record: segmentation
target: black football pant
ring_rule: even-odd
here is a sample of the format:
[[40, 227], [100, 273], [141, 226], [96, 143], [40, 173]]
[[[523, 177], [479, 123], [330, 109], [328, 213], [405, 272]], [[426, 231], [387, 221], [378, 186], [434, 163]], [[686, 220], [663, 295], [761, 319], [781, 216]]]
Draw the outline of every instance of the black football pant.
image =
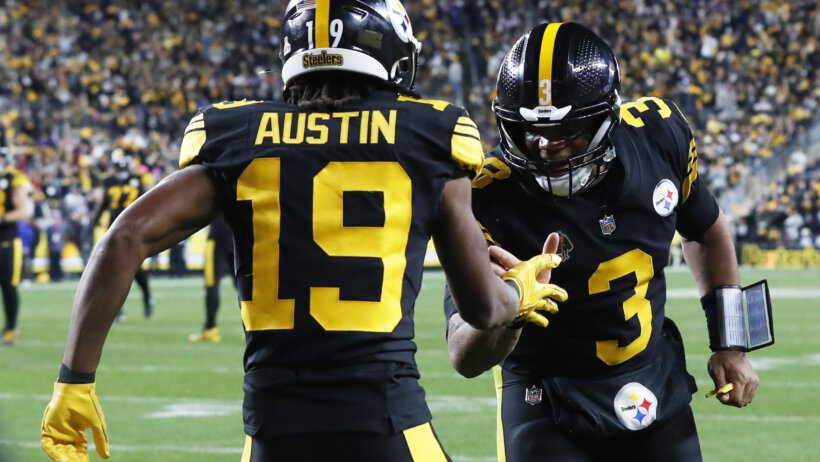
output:
[[429, 422], [393, 435], [384, 435], [368, 433], [336, 433], [280, 436], [266, 439], [247, 438], [241, 462], [450, 462]]
[[701, 462], [702, 458], [695, 422], [691, 408], [687, 406], [674, 416], [640, 431], [628, 432], [612, 437], [598, 437], [570, 432], [555, 423], [550, 406], [543, 406], [542, 411], [536, 411], [537, 407], [527, 405], [522, 398], [525, 392], [523, 387], [504, 387], [502, 401], [502, 413], [503, 435], [498, 451], [505, 454], [506, 462], [634, 462], [638, 461], [689, 462]]
[[19, 283], [22, 269], [22, 242], [19, 237], [0, 242], [0, 288], [2, 291], [2, 299], [5, 316], [5, 323], [4, 330], [14, 330], [16, 327], [19, 308], [19, 296], [17, 287]]

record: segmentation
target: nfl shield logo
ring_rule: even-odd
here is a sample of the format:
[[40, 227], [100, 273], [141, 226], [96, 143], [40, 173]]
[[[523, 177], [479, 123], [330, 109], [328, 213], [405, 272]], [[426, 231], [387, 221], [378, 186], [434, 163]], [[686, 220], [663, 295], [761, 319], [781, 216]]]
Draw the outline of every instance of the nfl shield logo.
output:
[[614, 232], [616, 228], [616, 224], [612, 215], [608, 215], [603, 218], [599, 220], [601, 230], [604, 235], [610, 235]]
[[534, 385], [531, 387], [525, 389], [525, 402], [530, 405], [536, 405], [542, 401], [542, 389], [537, 387]]

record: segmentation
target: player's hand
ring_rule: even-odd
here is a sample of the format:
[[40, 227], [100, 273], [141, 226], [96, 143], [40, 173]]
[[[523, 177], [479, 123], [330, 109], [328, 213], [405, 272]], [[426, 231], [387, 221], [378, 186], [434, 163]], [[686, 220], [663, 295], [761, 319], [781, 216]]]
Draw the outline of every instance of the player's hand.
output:
[[548, 319], [538, 311], [544, 311], [555, 314], [558, 310], [556, 301], [561, 302], [567, 300], [567, 294], [565, 290], [557, 286], [543, 282], [545, 272], [548, 283], [549, 271], [559, 265], [562, 259], [553, 253], [543, 254], [526, 261], [522, 262], [503, 249], [494, 246], [490, 248], [490, 253], [501, 265], [506, 266], [512, 264], [512, 268], [501, 275], [502, 279], [511, 281], [516, 284], [520, 295], [519, 313], [517, 320], [523, 319], [543, 327], [548, 326]]
[[708, 363], [708, 371], [714, 382], [716, 390], [731, 382], [734, 388], [726, 393], [721, 393], [716, 396], [722, 404], [738, 407], [743, 407], [751, 403], [755, 395], [760, 379], [743, 351], [718, 351], [711, 354]]
[[110, 457], [109, 443], [104, 416], [98, 399], [95, 392], [95, 384], [68, 384], [56, 382], [54, 386], [53, 396], [45, 411], [41, 427], [41, 445], [44, 451], [53, 461], [62, 462], [89, 462], [89, 457], [87, 452], [88, 444], [85, 434], [86, 429], [91, 428], [97, 452], [101, 457], [106, 458]]

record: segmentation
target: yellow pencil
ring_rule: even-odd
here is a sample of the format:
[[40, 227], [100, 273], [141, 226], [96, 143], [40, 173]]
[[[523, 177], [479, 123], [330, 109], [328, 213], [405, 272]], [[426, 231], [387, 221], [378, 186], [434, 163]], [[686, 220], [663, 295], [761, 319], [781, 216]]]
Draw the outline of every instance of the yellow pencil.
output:
[[730, 382], [725, 385], [719, 389], [715, 389], [709, 392], [704, 396], [707, 398], [709, 398], [717, 394], [724, 394], [730, 392], [734, 387], [733, 383]]

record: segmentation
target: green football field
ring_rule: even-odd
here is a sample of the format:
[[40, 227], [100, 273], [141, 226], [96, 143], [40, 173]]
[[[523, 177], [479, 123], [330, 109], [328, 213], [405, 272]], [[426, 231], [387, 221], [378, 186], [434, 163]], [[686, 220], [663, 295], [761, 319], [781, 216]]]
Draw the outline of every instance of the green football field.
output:
[[[141, 315], [141, 294], [135, 286], [126, 303], [127, 322], [113, 326], [97, 376], [98, 391], [107, 419], [113, 461], [239, 461], [244, 439], [241, 418], [242, 353], [244, 345], [233, 286], [223, 279], [223, 303], [219, 318], [224, 341], [218, 344], [191, 344], [186, 337], [199, 329], [204, 317], [204, 293], [201, 277], [177, 279], [156, 278], [151, 281], [157, 303], [153, 320], [144, 320]], [[820, 333], [820, 270], [764, 270], [742, 269], [744, 284], [767, 278], [771, 282], [777, 345], [749, 354], [762, 379], [755, 402], [745, 409], [729, 408], [703, 396], [712, 386], [705, 368], [708, 353], [704, 318], [688, 271], [668, 272], [670, 291], [667, 312], [678, 324], [686, 341], [688, 365], [700, 388], [693, 400], [705, 461], [820, 461]], [[61, 360], [76, 281], [35, 285], [21, 289], [20, 341], [16, 346], [0, 348], [0, 462], [23, 462], [48, 460], [39, 447], [39, 423]], [[441, 302], [444, 279], [440, 270], [428, 270], [416, 309], [418, 360], [439, 437], [455, 461], [495, 461], [495, 401], [491, 374], [470, 380], [462, 378], [451, 369], [446, 350]], [[102, 460], [94, 453], [90, 460]]]

